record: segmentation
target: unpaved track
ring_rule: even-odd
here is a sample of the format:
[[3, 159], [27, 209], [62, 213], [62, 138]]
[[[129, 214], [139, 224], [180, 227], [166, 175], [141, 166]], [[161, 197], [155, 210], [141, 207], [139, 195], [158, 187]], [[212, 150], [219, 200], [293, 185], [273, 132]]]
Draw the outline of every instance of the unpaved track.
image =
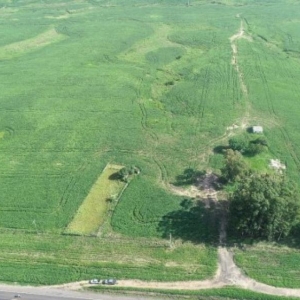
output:
[[240, 25], [239, 32], [229, 37], [232, 50], [232, 58], [231, 62], [237, 72], [240, 83], [241, 88], [244, 95], [246, 98], [248, 95], [248, 90], [244, 80], [244, 76], [240, 68], [238, 61], [237, 54], [238, 56], [238, 51], [237, 40], [242, 39], [247, 39], [248, 41], [252, 41], [252, 40], [251, 36], [246, 35], [242, 19]]

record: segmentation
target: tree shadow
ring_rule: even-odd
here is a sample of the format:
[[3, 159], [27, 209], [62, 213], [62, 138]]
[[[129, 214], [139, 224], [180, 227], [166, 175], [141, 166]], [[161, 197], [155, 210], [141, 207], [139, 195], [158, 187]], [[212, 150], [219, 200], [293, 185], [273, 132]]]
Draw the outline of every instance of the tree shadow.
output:
[[109, 176], [109, 180], [120, 180], [121, 178], [121, 177], [117, 171], [116, 173], [114, 173]]
[[189, 241], [196, 244], [199, 243], [205, 243], [210, 245], [214, 245], [218, 244], [219, 236], [219, 223], [220, 207], [213, 199], [195, 200], [186, 199], [181, 202], [181, 209], [166, 214], [158, 224], [158, 231], [161, 232], [163, 238], [169, 238], [171, 233], [173, 239], [180, 239], [184, 241]]
[[199, 178], [205, 175], [206, 173], [205, 171], [201, 171], [195, 170], [192, 168], [186, 168], [183, 172], [182, 174], [176, 176], [176, 181], [172, 183], [173, 185], [177, 186], [181, 186], [194, 184], [197, 180]]
[[247, 133], [253, 133], [253, 126], [249, 126], [251, 127], [247, 127], [246, 130]]
[[230, 147], [228, 146], [218, 145], [220, 146], [217, 146], [213, 148], [213, 152], [216, 154], [224, 154], [226, 150], [230, 149]]

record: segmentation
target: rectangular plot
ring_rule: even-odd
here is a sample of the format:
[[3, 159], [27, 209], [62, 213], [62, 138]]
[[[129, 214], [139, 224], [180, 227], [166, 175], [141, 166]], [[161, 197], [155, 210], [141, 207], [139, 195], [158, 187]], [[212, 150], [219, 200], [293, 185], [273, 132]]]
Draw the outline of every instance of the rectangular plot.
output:
[[78, 210], [73, 219], [66, 229], [66, 233], [79, 234], [83, 235], [87, 235], [96, 233], [104, 221], [109, 205], [108, 200], [113, 197], [117, 197], [120, 193], [125, 187], [126, 183], [119, 180], [111, 179], [111, 176], [120, 170], [123, 166], [118, 165], [114, 165], [108, 164], [92, 187], [89, 193]]

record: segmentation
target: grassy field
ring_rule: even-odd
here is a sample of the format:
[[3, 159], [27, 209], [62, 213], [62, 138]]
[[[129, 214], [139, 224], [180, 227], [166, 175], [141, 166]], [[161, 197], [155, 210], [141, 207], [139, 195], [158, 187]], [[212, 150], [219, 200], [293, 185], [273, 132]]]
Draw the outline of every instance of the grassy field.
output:
[[107, 212], [110, 206], [112, 207], [118, 199], [119, 196], [126, 186], [125, 182], [115, 179], [110, 178], [117, 173], [124, 166], [114, 165], [108, 164], [92, 187], [91, 190], [82, 204], [79, 208], [70, 224], [67, 227], [65, 233], [78, 234], [87, 234], [85, 235], [97, 234], [101, 225], [103, 224], [107, 216]]
[[123, 294], [125, 293], [129, 295], [132, 293], [136, 295], [139, 291], [142, 295], [148, 292], [152, 293], [152, 295], [165, 296], [172, 297], [172, 299], [182, 299], [183, 296], [185, 300], [186, 299], [191, 299], [204, 300], [208, 299], [213, 300], [224, 300], [233, 299], [252, 300], [285, 300], [300, 299], [293, 297], [283, 297], [263, 294], [232, 287], [227, 287], [216, 289], [207, 289], [195, 291], [171, 290], [135, 289], [116, 287], [106, 287], [101, 285], [99, 286], [90, 287], [89, 289], [94, 291], [101, 292], [119, 293]]
[[298, 249], [292, 249], [285, 246], [277, 247], [265, 244], [259, 244], [252, 247], [247, 247], [245, 251], [237, 250], [234, 251], [235, 255], [235, 260], [239, 266], [241, 266], [247, 275], [261, 282], [271, 285], [281, 287], [299, 288], [300, 272], [298, 266], [299, 266], [300, 254]]
[[[216, 266], [216, 248], [217, 224], [211, 224], [204, 207], [198, 205], [195, 210], [185, 211], [182, 206], [184, 198], [171, 194], [166, 184], [172, 181], [187, 168], [201, 169], [218, 168], [223, 164], [220, 156], [211, 154], [213, 147], [226, 144], [231, 131], [226, 128], [235, 124], [239, 126], [261, 124], [270, 145], [271, 156], [287, 163], [287, 174], [299, 184], [298, 172], [300, 168], [300, 132], [298, 128], [300, 59], [300, 35], [297, 29], [299, 2], [291, 0], [265, 1], [231, 0], [211, 1], [193, 0], [188, 8], [183, 0], [95, 0], [91, 1], [49, 0], [14, 1], [2, 0], [0, 4], [0, 29], [2, 33], [0, 44], [0, 227], [1, 249], [0, 260], [1, 280], [29, 283], [54, 283], [100, 276], [114, 275], [123, 278], [133, 278], [167, 280], [199, 279], [212, 276]], [[123, 165], [136, 165], [142, 172], [126, 189], [111, 218], [111, 228], [97, 238], [67, 236], [63, 233], [90, 192], [107, 162]], [[242, 39], [238, 41], [238, 60], [248, 91], [246, 95], [241, 88], [239, 76], [231, 63], [232, 53], [229, 37], [238, 32], [241, 19], [245, 24], [245, 29], [252, 38], [252, 42]], [[187, 242], [171, 252], [165, 244], [170, 232], [177, 239]], [[126, 252], [121, 249], [116, 255], [106, 255], [123, 247], [128, 242], [131, 248]], [[166, 267], [167, 262], [174, 260], [178, 267]], [[283, 255], [279, 250], [269, 255]], [[247, 267], [247, 263], [240, 260], [239, 265]], [[165, 246], [154, 247], [152, 243]], [[261, 162], [251, 162], [261, 166]]]
[[203, 245], [195, 245], [191, 243], [178, 243], [170, 250], [168, 242], [160, 239], [132, 239], [124, 237], [111, 237], [103, 238], [80, 236], [33, 234], [25, 234], [21, 232], [15, 231], [13, 232], [1, 232], [0, 281], [7, 282], [13, 281], [29, 284], [54, 284], [96, 278], [115, 277], [121, 279], [139, 278], [145, 280], [158, 280], [162, 281], [177, 280], [191, 280], [202, 279], [213, 276], [216, 266], [216, 248]]

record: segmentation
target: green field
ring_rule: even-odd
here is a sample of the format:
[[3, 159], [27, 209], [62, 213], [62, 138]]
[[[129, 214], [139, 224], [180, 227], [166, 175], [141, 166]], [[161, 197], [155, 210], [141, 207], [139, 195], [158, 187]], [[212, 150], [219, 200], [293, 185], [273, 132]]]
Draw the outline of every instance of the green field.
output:
[[216, 266], [215, 262], [216, 248], [202, 245], [195, 245], [191, 243], [176, 243], [175, 247], [170, 249], [168, 242], [160, 239], [131, 239], [124, 237], [110, 237], [102, 238], [79, 236], [36, 234], [27, 234], [18, 231], [10, 232], [1, 231], [0, 282], [19, 282], [25, 284], [54, 284], [96, 278], [114, 277], [121, 279], [139, 278], [145, 280], [155, 279], [160, 281], [179, 280], [191, 280], [202, 279], [213, 276]]
[[298, 249], [293, 249], [286, 247], [277, 247], [261, 243], [254, 247], [247, 247], [245, 251], [235, 250], [235, 259], [238, 265], [243, 268], [247, 275], [261, 282], [271, 285], [281, 287], [299, 288], [300, 272], [298, 266], [299, 266], [300, 254]]
[[131, 293], [135, 295], [139, 293], [143, 295], [150, 292], [152, 295], [173, 297], [171, 299], [180, 299], [184, 296], [184, 299], [191, 299], [204, 300], [208, 299], [213, 300], [227, 300], [229, 299], [236, 300], [240, 299], [245, 300], [285, 300], [300, 299], [298, 298], [292, 297], [276, 296], [263, 294], [250, 291], [238, 288], [231, 287], [227, 287], [216, 289], [206, 289], [195, 291], [169, 290], [138, 289], [113, 287], [108, 288], [104, 286], [95, 286], [88, 289], [99, 292], [110, 292], [130, 295]]
[[[42, 0], [1, 0], [0, 5], [0, 89], [0, 240], [0, 281], [38, 284], [47, 284], [84, 279], [96, 276], [166, 280], [204, 279], [213, 276], [216, 269], [217, 224], [209, 219], [204, 206], [199, 205], [189, 212], [181, 206], [185, 197], [172, 194], [167, 185], [187, 168], [198, 170], [221, 168], [223, 160], [219, 154], [212, 154], [213, 148], [227, 143], [229, 136], [246, 130], [247, 126], [262, 125], [269, 144], [268, 156], [279, 159], [287, 165], [287, 174], [300, 186], [299, 176], [300, 164], [299, 97], [300, 59], [299, 2], [295, 0], [192, 0], [189, 7], [184, 0]], [[124, 166], [136, 165], [142, 173], [135, 178], [124, 192], [112, 214], [109, 228], [98, 237], [79, 237], [66, 235], [66, 229], [89, 194], [107, 162]], [[237, 40], [239, 67], [247, 87], [247, 93], [242, 89], [239, 75], [232, 63], [232, 50], [229, 38], [239, 31], [241, 20], [252, 41], [244, 39]], [[285, 259], [285, 254], [275, 248], [267, 254], [270, 259]], [[270, 281], [266, 280], [269, 270], [265, 269], [257, 279], [281, 286], [281, 279]], [[296, 265], [300, 263], [300, 257], [295, 254], [293, 264], [283, 263], [292, 274]], [[248, 269], [248, 261], [239, 253], [236, 259], [242, 268]], [[300, 287], [299, 282], [291, 276], [285, 286]], [[167, 240], [172, 232], [176, 248], [170, 251]], [[263, 169], [263, 160], [249, 162]], [[274, 272], [281, 272], [282, 265], [274, 265]], [[235, 132], [227, 129], [234, 124], [238, 126]]]

